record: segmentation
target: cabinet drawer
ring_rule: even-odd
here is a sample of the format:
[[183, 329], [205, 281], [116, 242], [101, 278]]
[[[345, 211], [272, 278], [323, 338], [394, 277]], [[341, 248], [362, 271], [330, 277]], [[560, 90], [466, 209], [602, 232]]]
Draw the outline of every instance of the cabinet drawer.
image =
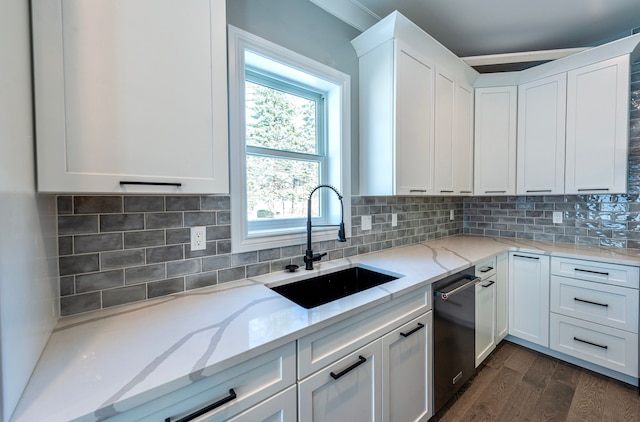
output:
[[493, 276], [496, 272], [496, 258], [495, 256], [488, 259], [482, 261], [475, 265], [476, 276], [480, 277], [484, 279]]
[[295, 347], [293, 342], [284, 346], [212, 375], [178, 390], [155, 399], [114, 417], [109, 421], [163, 421], [168, 418], [173, 421], [183, 417], [230, 396], [231, 388], [235, 392], [236, 398], [214, 409], [202, 416], [204, 420], [211, 421], [225, 420], [251, 407], [295, 383]]
[[584, 260], [567, 258], [553, 257], [551, 260], [551, 274], [568, 277], [616, 285], [638, 289], [640, 281], [640, 270], [638, 267]]
[[347, 319], [304, 337], [298, 340], [298, 379], [302, 379], [381, 336], [431, 309], [431, 287], [427, 286], [402, 296], [387, 303]]
[[568, 316], [636, 333], [638, 329], [638, 309], [639, 301], [638, 290], [556, 276], [551, 276], [551, 311]]
[[637, 377], [638, 361], [638, 334], [603, 326], [573, 318], [551, 313], [550, 320], [550, 345], [551, 349], [570, 355], [633, 377]]
[[[260, 403], [254, 407], [228, 420], [228, 422], [297, 422], [297, 386], [293, 385], [287, 389], [268, 399]], [[209, 419], [202, 420], [198, 419], [197, 422], [209, 422]]]

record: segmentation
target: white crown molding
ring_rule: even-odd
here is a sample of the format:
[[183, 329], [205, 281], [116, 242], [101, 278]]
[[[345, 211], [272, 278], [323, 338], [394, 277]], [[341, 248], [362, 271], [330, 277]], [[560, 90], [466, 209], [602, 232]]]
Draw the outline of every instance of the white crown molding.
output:
[[474, 56], [462, 57], [461, 59], [466, 62], [469, 66], [479, 66], [504, 64], [555, 60], [561, 58], [587, 50], [589, 48], [585, 47], [586, 48], [573, 48], [550, 50], [545, 50], [521, 52]]
[[308, 0], [310, 1], [353, 27], [363, 32], [370, 27], [379, 21], [381, 18], [360, 3], [356, 0]]

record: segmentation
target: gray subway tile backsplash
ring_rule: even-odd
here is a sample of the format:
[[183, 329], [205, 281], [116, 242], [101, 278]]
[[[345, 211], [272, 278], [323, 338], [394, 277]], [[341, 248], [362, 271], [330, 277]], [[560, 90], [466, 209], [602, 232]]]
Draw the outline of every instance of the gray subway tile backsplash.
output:
[[[195, 196], [83, 196], [79, 203], [74, 196], [62, 196], [58, 198], [59, 220], [59, 262], [61, 274], [61, 312], [63, 316], [152, 298], [282, 270], [289, 264], [304, 266], [302, 258], [306, 246], [302, 244], [236, 254], [231, 254], [230, 199], [229, 195]], [[463, 198], [389, 197], [354, 197], [352, 234], [345, 244], [333, 240], [313, 243], [314, 251], [329, 253], [323, 260], [337, 259], [431, 239], [462, 233]], [[190, 225], [206, 225], [206, 250], [190, 251]], [[372, 231], [362, 231], [360, 225], [361, 215], [372, 215]], [[391, 227], [391, 211], [398, 214], [398, 227]], [[73, 214], [73, 203], [84, 204], [76, 210], [95, 214]], [[106, 204], [109, 212], [104, 214], [95, 208], [96, 204]], [[456, 221], [450, 222], [448, 216], [450, 207], [456, 210]]]

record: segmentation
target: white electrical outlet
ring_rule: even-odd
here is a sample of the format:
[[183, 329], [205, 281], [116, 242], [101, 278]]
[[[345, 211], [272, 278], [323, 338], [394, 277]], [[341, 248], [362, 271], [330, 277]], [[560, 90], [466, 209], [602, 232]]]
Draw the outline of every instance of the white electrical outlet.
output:
[[450, 210], [450, 217], [449, 215], [450, 220], [454, 220], [455, 218], [454, 214], [454, 210], [452, 210], [454, 209]]
[[555, 211], [553, 213], [553, 223], [556, 224], [561, 224], [563, 220], [562, 213], [563, 212]]
[[197, 226], [195, 227], [191, 227], [190, 232], [191, 236], [190, 241], [191, 239], [191, 251], [203, 250], [206, 249], [206, 226]]
[[393, 213], [392, 216], [391, 223], [392, 227], [396, 227], [398, 224], [397, 218], [397, 214]]
[[371, 230], [372, 226], [372, 221], [371, 216], [362, 216], [361, 227], [362, 230]]

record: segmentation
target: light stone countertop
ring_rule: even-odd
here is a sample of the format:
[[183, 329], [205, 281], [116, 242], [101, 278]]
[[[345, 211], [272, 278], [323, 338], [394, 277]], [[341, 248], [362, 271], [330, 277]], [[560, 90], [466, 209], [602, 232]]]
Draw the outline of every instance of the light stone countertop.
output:
[[[49, 341], [11, 421], [94, 421], [127, 410], [280, 346], [346, 318], [399, 296], [505, 251], [522, 251], [640, 266], [640, 251], [510, 239], [462, 235], [334, 261], [315, 263], [315, 271], [281, 272], [139, 303], [61, 319]], [[266, 287], [286, 283], [354, 265], [369, 267], [403, 277], [342, 299], [308, 310], [293, 303]]]

